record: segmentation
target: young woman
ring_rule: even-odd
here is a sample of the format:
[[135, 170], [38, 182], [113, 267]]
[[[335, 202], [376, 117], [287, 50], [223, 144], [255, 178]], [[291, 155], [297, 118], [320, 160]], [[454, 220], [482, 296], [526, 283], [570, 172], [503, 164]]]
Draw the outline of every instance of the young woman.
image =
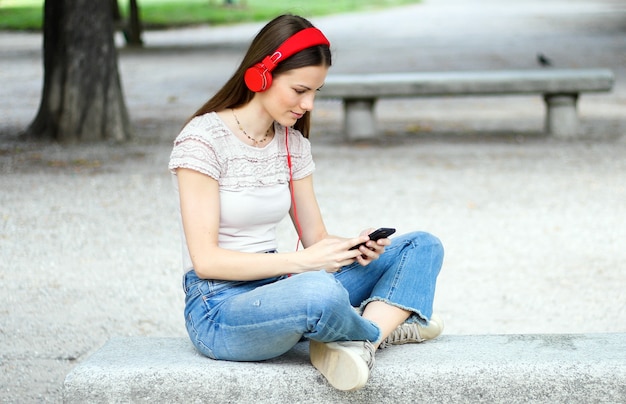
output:
[[[444, 327], [440, 319], [431, 317], [436, 280], [442, 263], [443, 251], [438, 239], [426, 233], [417, 232], [390, 239], [369, 240], [370, 228], [357, 237], [345, 238], [328, 235], [313, 189], [312, 174], [314, 170], [309, 141], [310, 117], [316, 92], [323, 86], [331, 61], [330, 44], [323, 34], [304, 18], [284, 14], [269, 22], [256, 36], [237, 70], [224, 87], [193, 115], [176, 139], [169, 163], [179, 196], [182, 227], [186, 327], [192, 342], [201, 353], [213, 359], [239, 361], [260, 361], [278, 356], [288, 351], [303, 338], [310, 340], [310, 361], [336, 389], [352, 390], [364, 387], [369, 377], [376, 349], [391, 344], [418, 342], [438, 336]], [[297, 252], [276, 252], [276, 225], [289, 213], [304, 247]]]

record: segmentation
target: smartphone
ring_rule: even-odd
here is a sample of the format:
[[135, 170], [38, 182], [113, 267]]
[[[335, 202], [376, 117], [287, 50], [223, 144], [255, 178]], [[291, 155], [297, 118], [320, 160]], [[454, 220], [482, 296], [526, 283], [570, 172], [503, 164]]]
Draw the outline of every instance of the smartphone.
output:
[[[373, 232], [368, 235], [369, 239], [375, 241], [382, 238], [386, 238], [395, 233], [396, 229], [394, 228], [379, 228]], [[354, 246], [349, 249], [350, 250], [358, 249], [361, 245], [365, 245], [365, 243], [361, 243]]]

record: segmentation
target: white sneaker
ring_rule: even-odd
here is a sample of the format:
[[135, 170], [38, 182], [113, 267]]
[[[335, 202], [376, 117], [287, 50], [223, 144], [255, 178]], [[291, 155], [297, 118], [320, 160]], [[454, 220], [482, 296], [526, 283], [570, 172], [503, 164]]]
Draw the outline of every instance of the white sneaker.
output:
[[442, 333], [444, 327], [444, 323], [442, 318], [435, 314], [433, 314], [428, 324], [425, 326], [417, 322], [411, 323], [404, 323], [398, 326], [379, 346], [379, 348], [385, 348], [391, 345], [397, 345], [409, 343], [417, 343], [436, 338], [438, 336]]
[[313, 365], [327, 380], [332, 386], [339, 390], [348, 391], [356, 390], [362, 388], [367, 382], [372, 368], [374, 364], [374, 346], [368, 341], [339, 341], [326, 343], [310, 340], [310, 360]]

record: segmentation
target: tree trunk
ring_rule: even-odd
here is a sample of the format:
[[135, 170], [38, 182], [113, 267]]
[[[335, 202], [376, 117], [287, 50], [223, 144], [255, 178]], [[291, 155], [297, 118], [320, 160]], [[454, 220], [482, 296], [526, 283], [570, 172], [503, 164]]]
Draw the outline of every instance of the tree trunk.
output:
[[124, 141], [130, 137], [130, 124], [121, 86], [117, 65], [117, 52], [114, 44], [112, 7], [110, 2], [97, 0], [45, 0], [44, 9], [44, 79], [43, 92], [38, 114], [26, 132], [27, 137], [70, 143], [74, 142], [108, 140]]
[[129, 19], [126, 31], [125, 32], [126, 41], [129, 46], [136, 46], [140, 47], [143, 46], [142, 33], [142, 27], [140, 17], [139, 8], [137, 0], [129, 0]]
[[120, 23], [122, 19], [122, 17], [119, 6], [118, 0], [109, 0], [110, 3], [113, 16], [114, 26]]

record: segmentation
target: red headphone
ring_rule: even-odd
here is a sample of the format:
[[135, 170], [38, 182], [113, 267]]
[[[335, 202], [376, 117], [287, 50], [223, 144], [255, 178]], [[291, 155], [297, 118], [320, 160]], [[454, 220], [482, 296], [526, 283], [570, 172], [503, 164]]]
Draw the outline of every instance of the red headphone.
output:
[[265, 57], [262, 61], [247, 69], [244, 76], [245, 83], [250, 90], [254, 92], [262, 92], [266, 90], [271, 86], [272, 80], [272, 76], [271, 72], [275, 69], [279, 62], [305, 49], [319, 45], [324, 45], [331, 46], [328, 40], [318, 28], [311, 27], [301, 30], [284, 41], [274, 53]]

